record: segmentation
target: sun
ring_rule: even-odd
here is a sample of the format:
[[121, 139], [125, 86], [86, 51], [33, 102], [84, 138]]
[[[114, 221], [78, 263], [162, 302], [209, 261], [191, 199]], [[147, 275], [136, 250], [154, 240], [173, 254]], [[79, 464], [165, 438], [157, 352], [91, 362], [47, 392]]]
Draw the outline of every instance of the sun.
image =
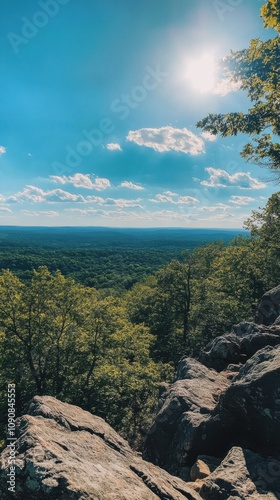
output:
[[214, 55], [210, 53], [205, 53], [195, 59], [190, 59], [187, 68], [187, 72], [186, 76], [188, 80], [194, 89], [202, 93], [206, 93], [211, 91], [214, 87], [217, 79], [217, 64]]

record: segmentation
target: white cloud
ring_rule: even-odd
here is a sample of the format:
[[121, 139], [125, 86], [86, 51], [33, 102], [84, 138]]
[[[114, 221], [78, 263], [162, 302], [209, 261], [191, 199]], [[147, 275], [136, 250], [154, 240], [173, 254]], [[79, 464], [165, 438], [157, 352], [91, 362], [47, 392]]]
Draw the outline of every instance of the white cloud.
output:
[[239, 205], [247, 205], [254, 201], [254, 198], [250, 197], [242, 196], [231, 196], [230, 200], [230, 204], [231, 203], [241, 206]]
[[89, 203], [104, 204], [105, 203], [105, 199], [101, 197], [97, 196], [88, 196], [86, 197], [85, 197], [84, 201], [85, 203]]
[[179, 197], [177, 201], [173, 202], [175, 203], [180, 204], [190, 204], [199, 203], [198, 199], [195, 198], [190, 196], [181, 196], [183, 197]]
[[105, 204], [108, 205], [114, 205], [121, 208], [132, 207], [144, 208], [139, 204], [141, 202], [141, 198], [134, 199], [130, 200], [124, 199], [120, 199], [108, 198], [105, 200]]
[[168, 196], [173, 196], [171, 197], [176, 196], [177, 196], [179, 195], [171, 191], [166, 191], [162, 194], [164, 194]]
[[[229, 212], [223, 212], [225, 213], [221, 213], [215, 214], [213, 217], [213, 213], [211, 216], [200, 219], [198, 219], [202, 222], [203, 221], [209, 221], [213, 222], [218, 221], [225, 221], [225, 222], [229, 219], [227, 218], [239, 220], [241, 219], [240, 218], [236, 219], [236, 216], [233, 214]], [[242, 219], [240, 220], [242, 221], [244, 220]]]
[[225, 96], [230, 93], [233, 92], [239, 91], [241, 87], [241, 83], [240, 81], [236, 82], [233, 81], [229, 78], [225, 78], [217, 81], [211, 92], [216, 95]]
[[147, 219], [150, 220], [150, 219], [157, 220], [183, 220], [181, 221], [188, 220], [196, 220], [196, 219], [193, 215], [185, 214], [180, 212], [176, 212], [171, 210], [160, 210], [162, 211], [149, 212], [149, 214], [147, 214]]
[[220, 169], [215, 169], [210, 167], [205, 169], [208, 173], [210, 177], [209, 180], [202, 181], [201, 184], [202, 185], [210, 187], [237, 187], [241, 189], [261, 189], [267, 186], [251, 176], [250, 172], [245, 173], [243, 172], [238, 172], [232, 175], [224, 170]]
[[88, 174], [77, 173], [72, 176], [67, 177], [66, 175], [60, 176], [50, 176], [52, 181], [58, 184], [71, 184], [75, 187], [79, 187], [87, 189], [93, 189], [99, 191], [106, 189], [111, 187], [111, 184], [109, 180], [105, 178], [96, 177], [94, 180], [91, 180], [90, 175]]
[[158, 128], [144, 128], [130, 132], [127, 136], [127, 140], [135, 143], [140, 146], [151, 148], [161, 153], [171, 151], [176, 151], [195, 156], [201, 153], [204, 153], [204, 142], [202, 138], [185, 128], [181, 129], [174, 128], [169, 126]]
[[0, 157], [1, 155], [6, 153], [6, 148], [4, 146], [0, 146]]
[[210, 206], [204, 206], [199, 209], [199, 211], [204, 212], [212, 212], [210, 213], [217, 212], [225, 212], [231, 208], [229, 205], [226, 205], [222, 203], [217, 203], [216, 205]]
[[10, 208], [3, 206], [1, 207], [0, 205], [0, 212], [11, 213], [13, 212], [11, 211]]
[[201, 133], [201, 136], [206, 140], [212, 142], [216, 141], [217, 137], [218, 136], [214, 135], [207, 131], [205, 131]]
[[37, 211], [21, 210], [21, 213], [27, 216], [41, 216], [56, 217], [60, 215], [59, 212], [55, 211]]
[[30, 185], [27, 185], [23, 190], [7, 198], [6, 201], [10, 203], [28, 202], [35, 203], [47, 201], [50, 202], [85, 202], [84, 196], [80, 195], [76, 195], [65, 191], [60, 189], [56, 189], [48, 191], [44, 191], [43, 189]]
[[120, 187], [126, 188], [134, 190], [145, 190], [143, 189], [145, 188], [140, 185], [135, 184], [129, 181], [123, 181], [120, 185]]
[[122, 149], [120, 145], [121, 144], [115, 143], [110, 143], [106, 145], [106, 149], [112, 151], [119, 150], [117, 151], [122, 151]]
[[[154, 203], [163, 203], [182, 204], [193, 205], [194, 203], [198, 203], [198, 199], [194, 198], [190, 196], [180, 196], [180, 197], [174, 193], [168, 192], [168, 191], [164, 193], [166, 194], [157, 194], [154, 199], [152, 199], [148, 200]], [[177, 197], [177, 199], [174, 199], [173, 196]]]

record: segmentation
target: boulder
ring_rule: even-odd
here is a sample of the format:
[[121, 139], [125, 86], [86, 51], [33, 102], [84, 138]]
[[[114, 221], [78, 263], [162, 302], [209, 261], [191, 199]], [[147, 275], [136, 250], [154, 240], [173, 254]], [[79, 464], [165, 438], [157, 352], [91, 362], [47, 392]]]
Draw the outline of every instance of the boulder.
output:
[[248, 335], [241, 340], [241, 353], [248, 359], [254, 355], [258, 350], [262, 349], [267, 346], [273, 346], [280, 345], [280, 328], [278, 329], [275, 328], [274, 330], [270, 329], [269, 331], [268, 329], [252, 334]]
[[280, 314], [280, 285], [265, 293], [262, 298], [256, 314], [256, 321], [258, 324], [271, 325], [275, 322]]
[[240, 362], [243, 358], [241, 352], [241, 340], [237, 335], [233, 334], [228, 334], [221, 336], [217, 337], [208, 343], [206, 347], [202, 351], [199, 358], [202, 363], [209, 368], [212, 368], [219, 372], [223, 370], [230, 364], [235, 364]]
[[232, 326], [231, 333], [232, 333], [238, 337], [243, 337], [252, 334], [257, 333], [261, 331], [261, 327], [255, 323], [251, 322], [244, 322], [246, 321], [238, 323]]
[[18, 437], [15, 442], [16, 458], [16, 482], [15, 493], [9, 492], [7, 483], [10, 451], [7, 447], [1, 452], [0, 473], [0, 484], [1, 500], [13, 499], [18, 500], [50, 500], [86, 499], [103, 500], [158, 500], [159, 498], [169, 500], [198, 500], [202, 498], [182, 480], [173, 476], [153, 465], [144, 461], [105, 421], [75, 406], [60, 402], [54, 398], [46, 396], [38, 397], [33, 398], [25, 415], [16, 420]]
[[257, 452], [280, 457], [280, 346], [268, 346], [256, 353], [236, 372], [232, 373], [231, 381], [227, 375], [227, 371], [219, 373], [205, 367], [197, 361], [188, 358], [181, 361], [179, 369], [179, 376], [184, 378], [174, 383], [165, 392], [165, 399], [152, 427], [148, 434], [145, 446], [144, 457], [174, 474], [179, 475], [183, 467], [192, 467], [200, 454], [218, 457], [224, 456], [235, 445]]
[[278, 316], [278, 317], [273, 324], [274, 325], [280, 325], [280, 316]]
[[267, 346], [273, 346], [280, 345], [280, 327], [276, 324], [272, 326], [257, 325], [253, 323], [244, 322], [233, 326], [231, 333], [220, 336], [212, 340], [202, 351], [199, 358], [202, 363], [209, 368], [212, 368], [219, 372], [226, 370], [229, 365], [243, 364], [259, 350]]
[[280, 462], [274, 458], [264, 458], [248, 450], [238, 447], [234, 447], [229, 452], [221, 464], [215, 471], [206, 478], [199, 492], [202, 498], [206, 500], [218, 500], [241, 499], [256, 500], [260, 499], [267, 500], [275, 500], [280, 498]]
[[207, 368], [196, 360], [190, 358], [186, 358], [180, 361], [178, 371], [178, 380], [167, 389], [164, 394], [164, 401], [161, 401], [161, 408], [157, 415], [153, 425], [148, 434], [145, 445], [144, 458], [164, 468], [173, 474], [180, 475], [182, 468], [193, 465], [199, 453], [207, 454], [216, 440], [214, 434], [209, 434], [208, 439], [204, 439], [204, 427], [215, 409], [220, 393], [228, 387], [230, 383], [227, 378]]
[[192, 467], [190, 471], [190, 477], [192, 481], [195, 481], [199, 479], [202, 479], [210, 475], [210, 469], [208, 465], [202, 460], [199, 457], [198, 459]]
[[223, 439], [229, 442], [240, 443], [248, 447], [253, 450], [257, 450], [269, 453], [280, 454], [280, 434], [279, 430], [280, 424], [280, 346], [274, 347], [268, 346], [263, 349], [258, 351], [254, 356], [249, 359], [233, 380], [229, 388], [223, 393], [215, 410], [215, 414], [213, 418], [218, 418], [222, 424], [223, 433]]

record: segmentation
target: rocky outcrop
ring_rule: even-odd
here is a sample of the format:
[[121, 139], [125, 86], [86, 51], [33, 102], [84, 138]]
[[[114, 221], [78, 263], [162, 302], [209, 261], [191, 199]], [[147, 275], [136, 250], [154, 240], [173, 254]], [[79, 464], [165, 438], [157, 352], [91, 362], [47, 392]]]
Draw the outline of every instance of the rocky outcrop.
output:
[[241, 355], [241, 341], [236, 335], [232, 334], [228, 334], [216, 338], [211, 341], [205, 348], [202, 352], [200, 356], [200, 360], [204, 365], [217, 371], [221, 371], [225, 369], [229, 364], [236, 364], [240, 362], [245, 360], [245, 357]]
[[249, 322], [242, 322], [232, 327], [231, 333], [217, 337], [210, 342], [202, 351], [200, 355], [200, 361], [206, 366], [214, 369], [219, 372], [226, 369], [229, 364], [243, 364], [255, 354], [259, 350], [267, 346], [275, 346], [280, 345], [280, 325], [274, 324], [271, 326], [259, 325]]
[[262, 298], [259, 306], [257, 312], [256, 319], [257, 323], [265, 325], [272, 325], [280, 315], [280, 285], [265, 293]]
[[178, 380], [165, 391], [163, 404], [148, 435], [144, 452], [144, 458], [166, 469], [173, 474], [181, 475], [182, 468], [193, 464], [198, 454], [206, 453], [210, 446], [201, 447], [201, 443], [204, 425], [214, 410], [220, 394], [229, 384], [228, 379], [214, 371], [207, 368], [197, 361], [186, 357], [180, 362], [178, 370]]
[[[181, 360], [179, 367], [177, 381], [164, 389], [161, 398], [161, 407], [146, 440], [144, 456], [169, 471], [187, 479], [190, 485], [206, 500], [259, 499], [280, 499], [280, 332], [279, 317], [280, 303], [279, 286], [264, 296], [259, 311], [267, 313], [262, 324], [245, 322], [234, 325], [231, 332], [215, 339], [208, 344], [201, 354], [199, 362], [188, 358]], [[271, 308], [266, 307], [269, 299]]]
[[258, 311], [258, 323], [243, 322], [233, 326], [232, 331], [211, 341], [201, 353], [200, 361], [183, 357], [178, 366], [177, 380], [172, 384], [161, 384], [158, 413], [148, 434], [142, 459], [104, 420], [80, 409], [47, 396], [33, 398], [25, 414], [17, 420], [18, 437], [15, 443], [16, 465], [16, 493], [9, 493], [7, 486], [10, 450], [6, 447], [1, 454], [0, 471], [0, 498], [4, 500], [88, 499], [101, 500], [184, 500], [238, 500], [280, 500], [280, 286], [264, 295]]
[[53, 397], [35, 397], [31, 402], [26, 414], [17, 420], [18, 438], [15, 443], [16, 455], [16, 468], [15, 472], [16, 482], [15, 493], [9, 493], [7, 481], [9, 469], [9, 458], [10, 452], [7, 447], [1, 454], [0, 481], [1, 500], [11, 499], [24, 500], [70, 499], [115, 500], [151, 500], [155, 499], [182, 500], [197, 500], [201, 498], [188, 484], [153, 465], [142, 460], [116, 432], [103, 420], [75, 406], [60, 402]]
[[165, 391], [165, 399], [146, 440], [144, 457], [172, 473], [180, 476], [185, 467], [191, 467], [200, 454], [223, 456], [234, 444], [265, 453], [280, 454], [280, 346], [274, 347], [268, 346], [260, 350], [237, 371], [233, 372], [232, 381], [228, 371], [218, 373], [205, 367], [197, 361], [187, 358], [180, 362], [178, 373], [179, 379]]
[[230, 444], [231, 441], [247, 446], [252, 450], [260, 451], [267, 454], [271, 453], [275, 455], [280, 454], [280, 345], [275, 348], [269, 346], [259, 351], [242, 367], [230, 386], [222, 395], [215, 410], [213, 418], [219, 418], [223, 427], [223, 439], [227, 439]]
[[280, 462], [273, 458], [263, 458], [249, 450], [233, 447], [222, 462], [211, 475], [207, 477], [200, 490], [201, 497], [206, 500], [213, 500], [246, 499], [255, 500], [262, 499], [271, 500], [280, 498]]

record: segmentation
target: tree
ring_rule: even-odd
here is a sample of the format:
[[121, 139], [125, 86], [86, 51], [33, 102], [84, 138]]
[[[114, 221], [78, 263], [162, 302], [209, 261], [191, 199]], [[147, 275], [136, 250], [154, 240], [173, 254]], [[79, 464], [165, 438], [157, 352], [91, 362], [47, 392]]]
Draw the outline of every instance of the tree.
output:
[[280, 122], [279, 117], [280, 95], [280, 0], [269, 0], [261, 9], [261, 16], [264, 21], [265, 28], [273, 28], [278, 32], [276, 37], [266, 41], [255, 39], [251, 41], [249, 48], [232, 53], [221, 62], [221, 67], [224, 74], [232, 80], [240, 83], [240, 88], [246, 91], [253, 105], [246, 113], [240, 112], [233, 112], [226, 114], [210, 114], [197, 123], [198, 127], [215, 135], [219, 134], [223, 137], [245, 133], [252, 137], [252, 141], [244, 146], [241, 154], [247, 161], [251, 160], [262, 166], [267, 166], [275, 171], [280, 170], [280, 145], [276, 138], [280, 136]]
[[33, 272], [32, 279], [25, 283], [21, 282], [11, 271], [5, 270], [0, 275], [0, 429], [2, 433], [7, 421], [7, 410], [6, 397], [7, 383], [14, 383], [16, 387], [17, 415], [21, 412], [30, 398], [36, 394], [50, 394], [70, 403], [78, 404], [104, 418], [134, 444], [141, 445], [141, 436], [148, 430], [156, 406], [158, 387], [163, 378], [170, 380], [174, 370], [168, 365], [156, 364], [151, 358], [150, 353], [155, 340], [148, 327], [141, 325], [134, 325], [129, 321], [124, 300], [114, 297], [101, 297], [95, 289], [90, 289], [78, 284], [71, 278], [66, 278], [58, 271], [52, 274], [46, 267], [41, 267]]
[[244, 226], [246, 229], [250, 230], [252, 237], [258, 240], [259, 247], [265, 256], [263, 263], [263, 274], [267, 276], [268, 282], [270, 286], [276, 286], [280, 280], [280, 192], [276, 192], [270, 197], [265, 207], [260, 209], [260, 211], [254, 210], [251, 216], [245, 221]]

